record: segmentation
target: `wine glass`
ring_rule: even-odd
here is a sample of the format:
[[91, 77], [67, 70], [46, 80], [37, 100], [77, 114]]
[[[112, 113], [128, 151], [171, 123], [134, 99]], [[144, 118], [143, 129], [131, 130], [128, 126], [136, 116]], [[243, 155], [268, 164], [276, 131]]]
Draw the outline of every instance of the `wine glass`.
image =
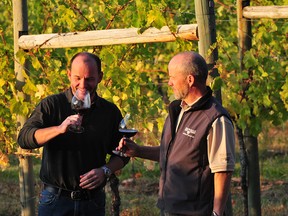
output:
[[[119, 124], [119, 128], [118, 129], [122, 136], [126, 138], [130, 138], [136, 135], [138, 131], [134, 128], [131, 127], [131, 124], [132, 122], [130, 118], [130, 113], [127, 113], [124, 118], [123, 118]], [[121, 150], [113, 150], [113, 153], [123, 157], [124, 155], [125, 157], [125, 146], [123, 146]]]
[[[79, 115], [83, 116], [91, 106], [91, 102], [90, 95], [89, 91], [77, 89], [71, 101], [71, 107], [73, 111]], [[82, 133], [84, 132], [84, 128], [80, 125], [79, 125], [74, 124], [69, 126], [69, 130], [72, 132], [77, 133]]]

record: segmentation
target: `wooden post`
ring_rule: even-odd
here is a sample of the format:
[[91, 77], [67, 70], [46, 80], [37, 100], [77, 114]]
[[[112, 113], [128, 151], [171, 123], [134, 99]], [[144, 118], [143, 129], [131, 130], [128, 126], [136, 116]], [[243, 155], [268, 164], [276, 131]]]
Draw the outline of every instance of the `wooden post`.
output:
[[158, 42], [167, 42], [174, 41], [178, 38], [189, 40], [197, 40], [197, 24], [186, 24], [177, 26], [176, 32], [171, 32], [168, 26], [163, 26], [160, 30], [153, 27], [147, 29], [143, 32], [139, 33], [140, 29], [136, 28], [116, 29], [100, 30], [81, 32], [55, 33], [50, 34], [30, 35], [25, 35], [19, 38], [18, 44], [20, 48], [24, 49], [43, 48], [60, 48], [92, 46], [102, 46], [107, 45], [128, 44]]
[[245, 6], [243, 9], [243, 17], [252, 19], [255, 18], [270, 18], [275, 19], [288, 18], [288, 6]]
[[[261, 205], [260, 184], [260, 174], [259, 167], [258, 148], [258, 144], [257, 137], [252, 136], [249, 131], [249, 126], [244, 131], [244, 143], [247, 151], [248, 167], [248, 214], [251, 216], [261, 216]], [[238, 26], [239, 48], [240, 68], [240, 72], [244, 70], [245, 68], [243, 61], [244, 56], [246, 51], [252, 48], [252, 40], [251, 23], [250, 19], [243, 18], [243, 8], [250, 5], [250, 0], [237, 0], [237, 10]], [[243, 91], [245, 91], [250, 87], [246, 85], [243, 85]], [[249, 74], [251, 69], [246, 68]], [[251, 116], [251, 118], [255, 118], [255, 116]]]
[[[199, 48], [199, 52], [205, 59], [208, 65], [209, 69], [209, 77], [208, 82], [211, 82], [214, 78], [219, 76], [218, 70], [214, 67], [218, 58], [218, 51], [217, 47], [212, 45], [216, 45], [216, 26], [215, 22], [214, 1], [212, 0], [203, 0], [199, 1], [195, 1], [195, 6], [196, 16], [198, 28]], [[221, 102], [222, 101], [221, 96], [221, 90], [214, 92], [214, 96]]]
[[[211, 79], [213, 79], [219, 76], [218, 70], [214, 67], [218, 58], [218, 51], [217, 46], [212, 46], [216, 44], [216, 25], [215, 21], [214, 2], [213, 0], [196, 0], [195, 2], [196, 20], [197, 18], [199, 45], [199, 53], [205, 58], [208, 65], [210, 71], [210, 75]], [[227, 202], [225, 210], [225, 216], [231, 216], [233, 215], [231, 195], [229, 191], [229, 196]], [[214, 96], [222, 103], [221, 94], [221, 90], [219, 90], [214, 92]], [[212, 53], [209, 55], [209, 51]]]
[[[18, 147], [19, 155], [19, 182], [20, 190], [21, 212], [22, 216], [35, 216], [35, 201], [34, 197], [35, 195], [34, 188], [34, 184], [33, 165], [31, 156], [24, 156], [20, 153], [26, 151]], [[17, 96], [20, 97], [25, 98], [22, 88], [25, 82], [23, 75], [23, 66], [19, 62], [16, 55], [19, 49], [18, 42], [18, 38], [22, 35], [28, 34], [28, 19], [27, 4], [27, 0], [13, 0], [13, 14], [14, 36], [14, 67], [16, 78], [16, 82]], [[27, 118], [17, 115], [17, 129], [19, 133], [19, 130], [25, 122]]]

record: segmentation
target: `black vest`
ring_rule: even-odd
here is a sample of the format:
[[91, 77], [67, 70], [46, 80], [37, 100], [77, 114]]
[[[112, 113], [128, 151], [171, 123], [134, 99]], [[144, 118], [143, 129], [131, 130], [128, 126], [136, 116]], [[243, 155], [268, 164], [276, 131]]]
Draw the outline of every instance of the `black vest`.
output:
[[169, 107], [169, 116], [167, 117], [162, 135], [160, 150], [160, 165], [161, 173], [159, 191], [158, 207], [170, 213], [190, 215], [210, 215], [213, 209], [214, 185], [214, 176], [210, 171], [207, 153], [207, 136], [212, 124], [216, 118], [224, 115], [230, 118], [228, 113], [213, 96], [210, 87], [208, 93], [200, 99], [197, 103], [193, 105], [191, 109], [185, 112], [178, 127], [177, 133], [175, 133], [178, 117], [181, 109], [179, 100], [172, 102]]

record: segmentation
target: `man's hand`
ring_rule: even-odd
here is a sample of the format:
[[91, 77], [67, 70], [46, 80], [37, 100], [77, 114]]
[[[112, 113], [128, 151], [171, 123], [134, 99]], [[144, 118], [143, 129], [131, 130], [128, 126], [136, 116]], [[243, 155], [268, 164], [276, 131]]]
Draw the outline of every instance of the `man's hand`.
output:
[[59, 132], [64, 133], [67, 131], [69, 126], [72, 125], [81, 125], [83, 117], [83, 116], [76, 114], [74, 115], [69, 116], [61, 123], [62, 124], [58, 126], [59, 130]]
[[79, 186], [84, 189], [90, 189], [88, 190], [94, 189], [98, 187], [102, 184], [106, 177], [105, 178], [104, 171], [100, 168], [96, 168], [98, 169], [93, 169], [90, 171], [80, 176], [80, 184]]
[[119, 151], [123, 152], [126, 157], [137, 157], [138, 155], [139, 150], [139, 146], [134, 142], [130, 139], [126, 138], [122, 138], [119, 143], [119, 146], [115, 149], [118, 151]]
[[155, 161], [159, 162], [160, 151], [160, 147], [158, 146], [140, 146], [138, 145], [130, 139], [126, 138], [122, 138], [119, 143], [118, 147], [115, 149], [118, 151], [122, 151], [126, 157], [137, 157], [141, 158]]
[[70, 115], [72, 116], [68, 116], [59, 126], [53, 126], [45, 128], [41, 128], [37, 130], [36, 131], [34, 135], [35, 140], [37, 141], [38, 145], [42, 146], [49, 141], [59, 135], [64, 133], [68, 130], [68, 126], [74, 124], [81, 124], [82, 120], [83, 117], [79, 115]]

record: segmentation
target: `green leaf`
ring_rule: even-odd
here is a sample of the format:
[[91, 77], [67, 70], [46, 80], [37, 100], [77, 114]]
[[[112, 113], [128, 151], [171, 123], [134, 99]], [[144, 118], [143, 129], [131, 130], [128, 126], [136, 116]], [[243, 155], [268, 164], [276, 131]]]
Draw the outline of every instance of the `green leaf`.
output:
[[245, 54], [243, 61], [244, 61], [246, 69], [247, 68], [249, 68], [254, 67], [258, 65], [258, 61], [256, 57], [253, 55], [252, 51], [247, 51]]
[[272, 105], [272, 101], [270, 100], [269, 95], [263, 95], [263, 105], [266, 107], [270, 107]]
[[220, 90], [223, 84], [223, 82], [221, 78], [220, 77], [216, 77], [212, 82], [211, 87], [213, 91], [215, 91]]

